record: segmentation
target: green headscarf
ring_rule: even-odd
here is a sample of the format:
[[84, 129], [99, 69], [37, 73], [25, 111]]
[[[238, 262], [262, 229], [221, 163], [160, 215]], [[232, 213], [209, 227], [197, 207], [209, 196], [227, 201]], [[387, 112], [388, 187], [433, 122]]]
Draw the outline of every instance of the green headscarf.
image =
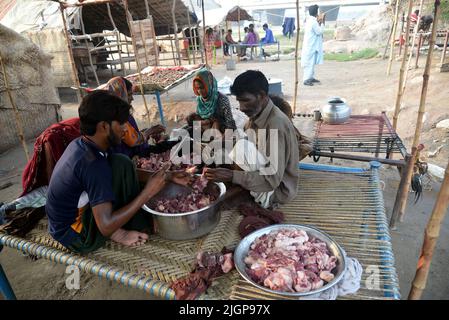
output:
[[[215, 112], [217, 107], [217, 103], [219, 94], [216, 80], [210, 71], [206, 70], [200, 70], [195, 76], [193, 80], [193, 88], [194, 92], [197, 96], [197, 108], [196, 113], [203, 119], [209, 119]], [[205, 100], [196, 90], [194, 84], [195, 81], [199, 81], [204, 87], [207, 91], [207, 97]]]

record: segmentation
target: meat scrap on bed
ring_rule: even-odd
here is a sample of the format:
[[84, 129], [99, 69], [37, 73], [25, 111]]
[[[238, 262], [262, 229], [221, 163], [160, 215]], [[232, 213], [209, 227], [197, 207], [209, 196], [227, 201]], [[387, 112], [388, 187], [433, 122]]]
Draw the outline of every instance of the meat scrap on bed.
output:
[[172, 283], [171, 287], [175, 292], [176, 299], [183, 300], [193, 300], [206, 291], [213, 281], [216, 278], [234, 269], [233, 252], [224, 248], [221, 253], [201, 252], [197, 253], [195, 268], [187, 277], [177, 280]]

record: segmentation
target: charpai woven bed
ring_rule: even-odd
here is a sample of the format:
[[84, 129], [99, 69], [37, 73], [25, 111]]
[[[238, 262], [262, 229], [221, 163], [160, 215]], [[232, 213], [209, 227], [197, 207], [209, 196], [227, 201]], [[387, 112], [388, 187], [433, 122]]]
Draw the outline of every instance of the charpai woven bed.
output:
[[[315, 226], [332, 236], [345, 250], [348, 256], [358, 258], [364, 269], [361, 286], [357, 294], [344, 297], [346, 299], [400, 299], [399, 288], [381, 190], [380, 192], [377, 168], [365, 171], [347, 173], [300, 170], [299, 192], [295, 200], [279, 209], [285, 213], [286, 223], [295, 223]], [[96, 252], [83, 256], [70, 253], [48, 235], [46, 219], [42, 220], [24, 239], [0, 233], [0, 244], [58, 263], [79, 266], [81, 270], [121, 284], [143, 290], [154, 296], [166, 299], [175, 299], [174, 291], [169, 287], [173, 280], [186, 276], [192, 270], [198, 250], [219, 252], [223, 247], [235, 247], [240, 240], [237, 228], [242, 218], [236, 210], [223, 211], [219, 225], [209, 234], [203, 238], [186, 241], [169, 241], [152, 234], [148, 243], [141, 247], [129, 248], [110, 242]], [[233, 271], [217, 279], [200, 299], [285, 299], [285, 297], [266, 293], [254, 287], [241, 278], [237, 271]]]

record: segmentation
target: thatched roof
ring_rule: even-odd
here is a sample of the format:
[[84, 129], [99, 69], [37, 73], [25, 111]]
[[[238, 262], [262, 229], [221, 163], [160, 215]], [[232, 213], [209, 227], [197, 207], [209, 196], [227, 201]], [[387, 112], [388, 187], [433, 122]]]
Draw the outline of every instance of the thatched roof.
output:
[[248, 13], [246, 10], [238, 6], [236, 6], [229, 10], [225, 18], [224, 17], [224, 21], [233, 21], [237, 22], [238, 21], [242, 21], [246, 20], [253, 21], [254, 19]]
[[[62, 22], [61, 15], [58, 9], [60, 5], [56, 2], [40, 0], [16, 0], [12, 1], [8, 0], [14, 5], [5, 6], [0, 14], [4, 18], [0, 21], [18, 32], [38, 30], [43, 27], [41, 13], [44, 17], [45, 27], [62, 27]], [[76, 18], [82, 7], [82, 14], [85, 27], [87, 33], [96, 33], [105, 30], [112, 30], [113, 28], [108, 15], [107, 4], [103, 3], [97, 3], [74, 7], [69, 7], [66, 11], [70, 18]], [[152, 15], [157, 35], [167, 34], [170, 27], [170, 32], [173, 32], [172, 8], [174, 0], [148, 0], [150, 15]], [[179, 29], [188, 25], [188, 11], [190, 15], [190, 21], [192, 25], [197, 24], [197, 18], [192, 8], [189, 8], [189, 0], [177, 0], [175, 13], [177, 24]], [[116, 25], [120, 32], [129, 36], [129, 33], [123, 3], [121, 0], [111, 0], [110, 5], [113, 18]], [[137, 20], [146, 18], [147, 14], [146, 8], [144, 0], [128, 0], [129, 10], [133, 18]]]

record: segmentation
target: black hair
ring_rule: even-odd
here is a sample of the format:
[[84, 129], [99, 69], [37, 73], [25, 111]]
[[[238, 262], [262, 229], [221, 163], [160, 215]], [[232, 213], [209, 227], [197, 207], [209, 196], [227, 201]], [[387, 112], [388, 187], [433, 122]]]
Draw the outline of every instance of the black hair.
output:
[[414, 12], [417, 16], [419, 14], [419, 10], [415, 10]]
[[259, 71], [253, 70], [249, 70], [239, 75], [235, 80], [233, 84], [230, 89], [232, 94], [236, 96], [239, 96], [245, 93], [249, 93], [255, 95], [261, 92], [268, 94], [269, 85], [267, 79], [263, 73]]
[[96, 127], [99, 122], [104, 121], [110, 123], [113, 121], [118, 121], [121, 125], [127, 121], [130, 114], [131, 105], [115, 95], [103, 90], [95, 90], [84, 97], [78, 109], [80, 121], [80, 132], [83, 134], [93, 136], [96, 132]]
[[131, 82], [127, 79], [123, 77], [120, 77], [123, 79], [126, 86], [127, 91], [132, 91], [133, 86]]
[[254, 24], [252, 23], [250, 24], [249, 25], [250, 28], [254, 28]]
[[248, 27], [244, 27], [244, 30], [245, 32], [250, 30], [249, 29]]
[[319, 9], [318, 5], [313, 5], [308, 8], [309, 14], [311, 16], [316, 17], [318, 14], [318, 7]]
[[263, 28], [268, 28], [268, 24], [264, 23], [266, 24], [263, 24]]
[[232, 29], [228, 29], [227, 32], [232, 33]]

